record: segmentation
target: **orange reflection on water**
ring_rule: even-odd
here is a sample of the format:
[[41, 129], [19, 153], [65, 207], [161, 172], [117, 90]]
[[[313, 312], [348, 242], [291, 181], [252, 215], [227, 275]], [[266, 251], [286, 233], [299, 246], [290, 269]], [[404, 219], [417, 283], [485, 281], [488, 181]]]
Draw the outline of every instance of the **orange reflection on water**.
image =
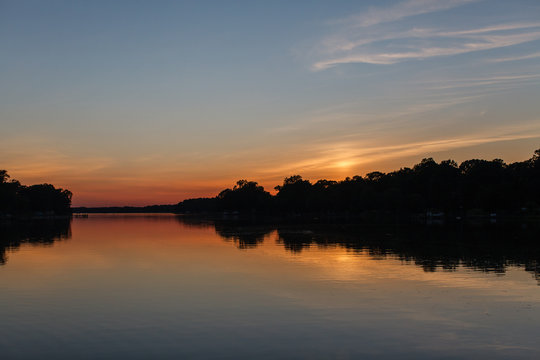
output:
[[8, 250], [9, 260], [0, 267], [0, 317], [7, 321], [8, 330], [2, 337], [11, 343], [32, 341], [41, 352], [52, 344], [61, 344], [63, 339], [84, 349], [93, 348], [120, 356], [128, 348], [140, 354], [159, 343], [159, 351], [204, 351], [209, 343], [222, 347], [240, 340], [243, 347], [276, 349], [282, 354], [289, 354], [300, 345], [307, 350], [315, 344], [327, 343], [326, 354], [335, 354], [335, 341], [350, 354], [367, 351], [400, 353], [426, 347], [432, 351], [427, 358], [445, 351], [461, 358], [475, 350], [485, 354], [511, 357], [517, 353], [533, 359], [540, 351], [535, 330], [540, 319], [540, 288], [530, 273], [515, 266], [508, 267], [504, 276], [472, 270], [459, 265], [452, 271], [427, 271], [410, 260], [405, 261], [391, 253], [382, 255], [363, 248], [350, 249], [339, 243], [293, 244], [286, 233], [308, 237], [314, 235], [301, 228], [288, 228], [212, 225], [167, 215], [136, 215], [96, 215], [73, 219], [70, 238], [46, 246], [23, 243], [17, 251]]
[[241, 275], [275, 283], [299, 282], [308, 284], [347, 283], [357, 286], [374, 286], [398, 293], [412, 285], [463, 288], [485, 291], [504, 292], [511, 288], [513, 294], [538, 296], [537, 288], [530, 288], [534, 281], [530, 275], [516, 268], [511, 268], [504, 277], [466, 270], [429, 272], [391, 255], [378, 258], [367, 250], [353, 251], [334, 244], [322, 247], [313, 245], [298, 252], [291, 252], [284, 249], [275, 230], [261, 233], [259, 243], [241, 244], [233, 237], [226, 239], [218, 235], [212, 224], [189, 224], [174, 216], [155, 214], [132, 214], [128, 215], [92, 215], [88, 218], [74, 218], [72, 226], [72, 239], [56, 242], [52, 247], [24, 246], [10, 257], [8, 266], [2, 269], [5, 279], [13, 285], [31, 288], [40, 286], [44, 280], [61, 283], [78, 274], [83, 276], [85, 272], [101, 272], [104, 277], [116, 276], [118, 272], [129, 278], [129, 271], [138, 279], [148, 279], [160, 274], [165, 277], [178, 277], [195, 282], [202, 276], [214, 275], [236, 277]]

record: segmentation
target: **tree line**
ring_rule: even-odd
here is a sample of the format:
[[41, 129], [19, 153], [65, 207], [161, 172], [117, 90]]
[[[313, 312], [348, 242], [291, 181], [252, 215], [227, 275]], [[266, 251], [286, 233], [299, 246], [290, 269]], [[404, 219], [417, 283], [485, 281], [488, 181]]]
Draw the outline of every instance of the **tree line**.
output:
[[6, 170], [0, 170], [0, 217], [7, 217], [49, 216], [60, 215], [66, 215], [71, 213], [71, 205], [72, 193], [68, 190], [57, 188], [50, 184], [23, 185], [18, 181], [10, 178]]
[[377, 171], [361, 176], [348, 177], [342, 181], [320, 180], [313, 183], [297, 175], [286, 177], [281, 185], [275, 187], [276, 194], [272, 195], [255, 181], [239, 180], [233, 188], [221, 191], [217, 196], [210, 198], [187, 199], [177, 204], [177, 212], [182, 213], [198, 213], [233, 212], [255, 214], [370, 214], [377, 216], [436, 213], [460, 217], [469, 214], [513, 214], [532, 213], [540, 211], [540, 148], [526, 161], [507, 164], [501, 159], [488, 160], [474, 159], [465, 161], [458, 165], [453, 159], [437, 162], [432, 158], [426, 158], [411, 168], [407, 167], [387, 173]]

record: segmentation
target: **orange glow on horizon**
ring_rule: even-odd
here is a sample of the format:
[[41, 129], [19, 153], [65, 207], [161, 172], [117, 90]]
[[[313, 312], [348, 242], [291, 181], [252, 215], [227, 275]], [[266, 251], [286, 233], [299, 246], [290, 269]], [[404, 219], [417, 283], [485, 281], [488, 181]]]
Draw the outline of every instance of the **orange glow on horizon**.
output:
[[141, 206], [163, 204], [175, 204], [185, 199], [201, 197], [214, 197], [224, 189], [233, 187], [237, 180], [244, 179], [257, 182], [271, 193], [275, 193], [274, 187], [281, 184], [285, 177], [297, 174], [308, 180], [314, 182], [320, 179], [339, 180], [357, 175], [364, 175], [372, 171], [388, 172], [415, 165], [424, 157], [433, 157], [438, 161], [452, 158], [458, 162], [472, 158], [503, 158], [506, 162], [523, 161], [531, 157], [534, 150], [539, 147], [538, 138], [533, 137], [529, 139], [505, 140], [493, 142], [486, 142], [463, 148], [454, 148], [453, 142], [448, 150], [443, 145], [437, 152], [434, 144], [412, 144], [406, 147], [397, 147], [393, 146], [354, 149], [352, 145], [339, 147], [320, 157], [315, 156], [300, 161], [275, 159], [271, 162], [264, 164], [240, 163], [232, 169], [225, 164], [213, 163], [192, 165], [186, 164], [181, 171], [166, 163], [161, 163], [154, 166], [143, 162], [139, 165], [127, 167], [116, 166], [108, 167], [109, 161], [104, 161], [102, 166], [98, 166], [99, 160], [77, 162], [73, 159], [60, 161], [49, 162], [44, 158], [21, 166], [15, 159], [3, 165], [12, 178], [26, 185], [42, 183], [49, 183], [73, 192], [73, 206], [97, 207], [102, 206]]

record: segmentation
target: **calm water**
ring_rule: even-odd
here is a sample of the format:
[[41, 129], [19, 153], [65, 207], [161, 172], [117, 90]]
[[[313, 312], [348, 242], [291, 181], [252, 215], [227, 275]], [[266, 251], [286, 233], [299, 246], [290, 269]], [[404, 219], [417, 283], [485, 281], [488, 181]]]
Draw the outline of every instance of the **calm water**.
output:
[[523, 231], [511, 232], [480, 230], [456, 233], [443, 230], [354, 229], [291, 226], [277, 228], [273, 227], [187, 222], [170, 215], [92, 215], [88, 218], [76, 218], [69, 224], [3, 231], [0, 252], [0, 358], [5, 359], [150, 359], [210, 359], [345, 359], [372, 358], [451, 359], [455, 358], [524, 359], [540, 358], [540, 298], [538, 250], [529, 245], [536, 235]]

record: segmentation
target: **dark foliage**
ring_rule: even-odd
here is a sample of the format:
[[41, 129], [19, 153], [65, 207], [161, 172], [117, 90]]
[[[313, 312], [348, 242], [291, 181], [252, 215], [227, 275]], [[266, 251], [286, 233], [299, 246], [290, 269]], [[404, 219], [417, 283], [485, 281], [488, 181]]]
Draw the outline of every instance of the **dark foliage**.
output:
[[219, 211], [242, 212], [265, 212], [272, 208], [270, 205], [273, 197], [255, 182], [240, 179], [232, 189], [226, 189], [220, 192], [218, 196], [214, 198], [206, 198], [188, 199], [183, 201], [177, 205], [177, 211], [181, 213], [210, 213]]
[[69, 190], [59, 189], [49, 184], [43, 184], [27, 186], [21, 185], [17, 180], [10, 180], [10, 177], [5, 170], [0, 170], [0, 217], [7, 217], [30, 216], [40, 215], [44, 216], [53, 215], [66, 215], [71, 213], [71, 202], [72, 194]]
[[357, 176], [340, 181], [320, 180], [313, 184], [299, 175], [292, 176], [285, 178], [283, 184], [275, 187], [277, 194], [273, 197], [255, 182], [240, 180], [233, 189], [223, 190], [216, 198], [190, 199], [178, 203], [177, 212], [184, 213], [219, 212], [287, 214], [291, 215], [312, 214], [323, 216], [350, 214], [361, 214], [368, 217], [409, 216], [413, 214], [440, 214], [436, 216], [471, 217], [496, 213], [500, 215], [538, 215], [540, 208], [540, 149], [535, 151], [534, 156], [529, 160], [508, 164], [498, 158], [490, 161], [475, 159], [465, 161], [459, 165], [454, 160], [446, 160], [439, 163], [431, 158], [426, 158], [411, 168], [404, 168], [388, 173], [372, 172], [363, 177]]

